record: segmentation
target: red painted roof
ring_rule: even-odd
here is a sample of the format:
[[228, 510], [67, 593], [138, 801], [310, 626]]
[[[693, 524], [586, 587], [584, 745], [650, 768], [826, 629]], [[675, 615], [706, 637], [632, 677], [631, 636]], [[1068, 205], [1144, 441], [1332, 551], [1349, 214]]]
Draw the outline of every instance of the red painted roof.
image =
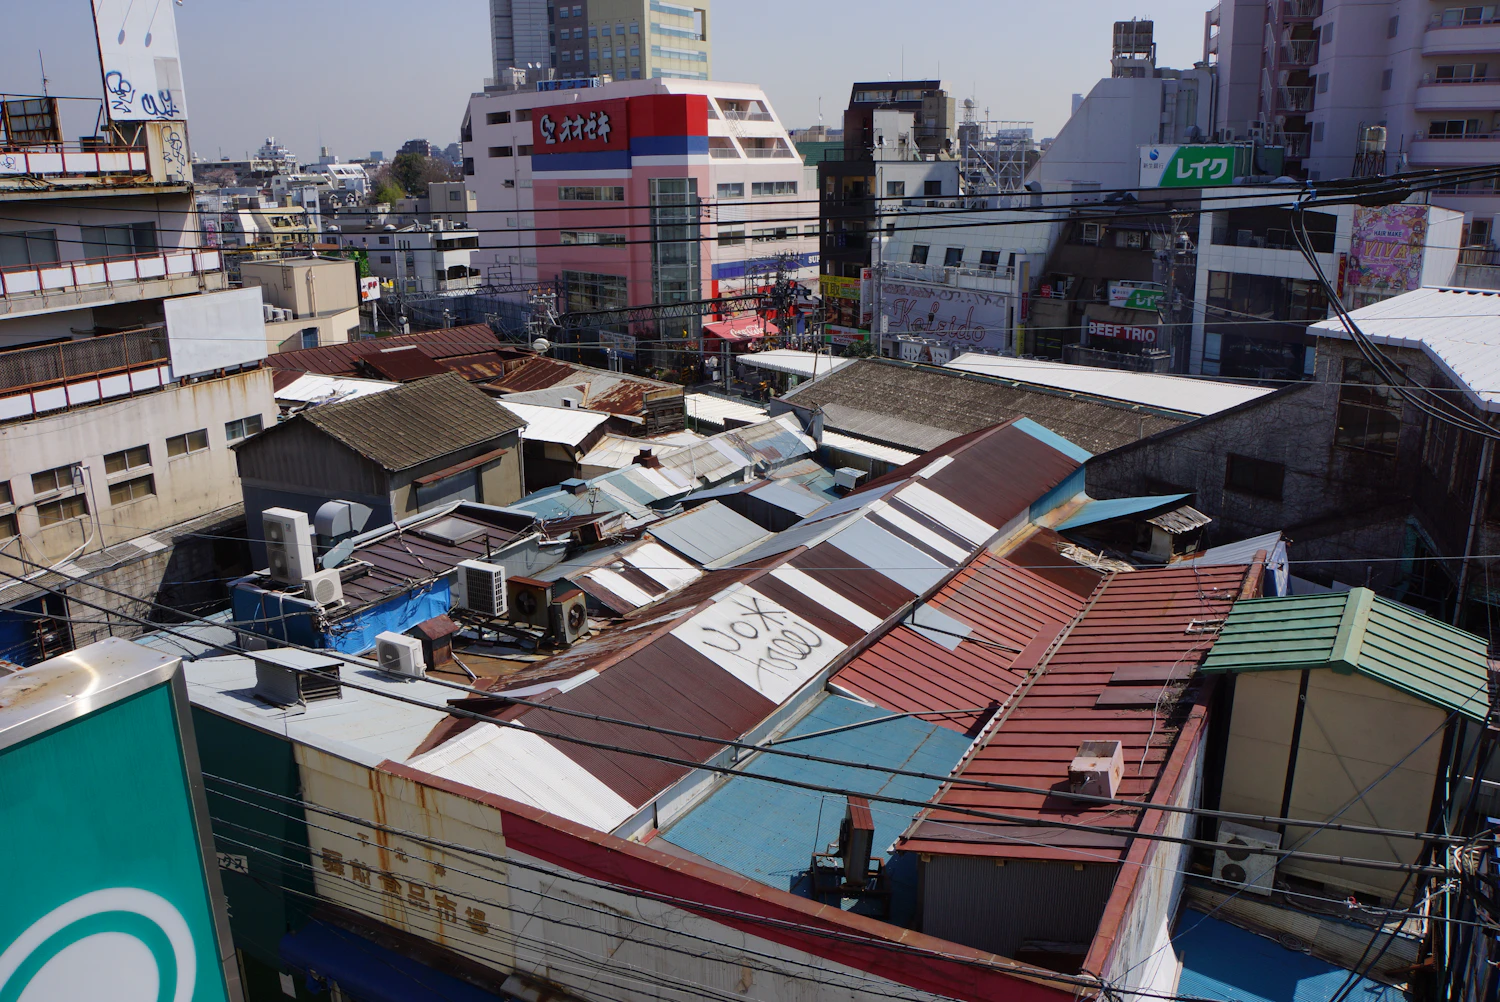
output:
[[[1111, 677], [1121, 668], [1198, 665], [1217, 637], [1214, 631], [1200, 632], [1193, 623], [1225, 618], [1247, 580], [1247, 567], [1231, 566], [1198, 569], [1162, 569], [1116, 574], [1101, 587], [1039, 675], [1008, 713], [1003, 713], [982, 743], [959, 768], [959, 775], [991, 782], [1055, 790], [1049, 796], [947, 786], [901, 840], [901, 848], [918, 852], [1093, 862], [1118, 862], [1129, 845], [1128, 835], [1140, 821], [1140, 811], [1112, 805], [1091, 805], [1066, 798], [1069, 765], [1083, 740], [1120, 740], [1126, 766], [1118, 797], [1145, 801], [1157, 794], [1156, 783], [1177, 740], [1179, 725], [1168, 702], [1175, 696], [1196, 701], [1196, 687], [1158, 687], [1162, 700], [1152, 707], [1097, 706], [1106, 690], [1123, 690], [1127, 686], [1111, 685]], [[1001, 823], [958, 813], [943, 807], [962, 807], [1036, 819], [1035, 826]], [[1056, 820], [1119, 829], [1120, 835], [1058, 829], [1047, 824]]]
[[[1088, 595], [1079, 595], [1010, 560], [986, 551], [936, 594], [929, 605], [970, 627], [973, 632], [952, 650], [904, 625], [893, 629], [842, 670], [834, 679], [834, 683], [895, 712], [987, 707], [1008, 700], [1024, 681], [1026, 665], [1035, 665], [1050, 644], [1084, 607]], [[988, 713], [932, 718], [932, 722], [966, 733], [975, 730]], [[1089, 571], [1096, 586], [1103, 576]], [[1053, 549], [1054, 563], [1063, 562]]]
[[486, 324], [460, 327], [330, 345], [271, 354], [266, 361], [274, 368], [341, 376], [359, 375], [358, 362], [361, 356], [395, 347], [412, 345], [431, 358], [455, 357], [498, 348], [505, 343]]
[[705, 324], [702, 329], [706, 335], [729, 341], [745, 341], [780, 335], [780, 329], [774, 324], [758, 315]]

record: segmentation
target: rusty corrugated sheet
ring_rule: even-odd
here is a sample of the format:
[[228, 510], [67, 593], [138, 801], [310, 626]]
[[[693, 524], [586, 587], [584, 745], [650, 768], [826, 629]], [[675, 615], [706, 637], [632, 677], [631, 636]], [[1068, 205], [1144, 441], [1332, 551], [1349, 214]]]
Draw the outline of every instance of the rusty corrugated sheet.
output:
[[[1066, 798], [1069, 765], [1083, 740], [1120, 740], [1126, 766], [1118, 797], [1145, 801], [1155, 795], [1157, 779], [1177, 740], [1176, 703], [1194, 699], [1195, 688], [1163, 685], [1158, 705], [1146, 708], [1113, 708], [1096, 706], [1118, 669], [1134, 665], [1198, 665], [1217, 637], [1213, 627], [1227, 615], [1244, 582], [1248, 568], [1237, 566], [1193, 570], [1163, 569], [1115, 575], [1105, 583], [1046, 664], [1046, 668], [960, 769], [961, 775], [990, 782], [1053, 790], [1050, 796], [948, 787], [903, 838], [903, 848], [917, 852], [1093, 862], [1118, 860], [1128, 846], [1128, 836], [1140, 821], [1140, 812], [1115, 805], [1090, 805]], [[947, 805], [1036, 818], [1036, 827], [1010, 825], [943, 810]], [[1121, 836], [1048, 828], [1048, 822], [1060, 820], [1118, 830]]]
[[507, 345], [486, 325], [466, 326], [310, 348], [272, 354], [266, 360], [274, 368], [331, 375], [353, 376], [358, 374], [357, 362], [360, 357], [374, 351], [410, 345], [432, 358], [454, 357], [492, 349], [502, 349]]
[[[1024, 661], [1034, 664], [1044, 650], [1082, 609], [1086, 598], [1055, 585], [1036, 573], [986, 551], [934, 596], [931, 606], [968, 626], [974, 631], [951, 649], [905, 626], [895, 628], [835, 676], [835, 683], [877, 704], [899, 712], [980, 708], [1003, 703], [1015, 694], [1024, 679]], [[935, 723], [968, 733], [987, 715], [966, 714], [933, 719]], [[1096, 586], [1102, 576], [1093, 574]]]
[[491, 387], [507, 392], [525, 392], [552, 387], [569, 381], [577, 376], [576, 369], [567, 363], [544, 357], [536, 357], [527, 360], [501, 377], [490, 382]]
[[398, 350], [383, 350], [370, 352], [360, 356], [357, 364], [363, 369], [370, 370], [382, 377], [397, 382], [407, 382], [433, 375], [443, 374], [449, 371], [446, 366], [416, 348], [412, 347]]
[[485, 513], [486, 518], [464, 515], [461, 509], [451, 517], [459, 521], [470, 523], [482, 530], [476, 538], [451, 546], [423, 536], [418, 526], [388, 535], [356, 549], [350, 560], [368, 565], [369, 569], [343, 583], [346, 611], [352, 614], [365, 606], [410, 590], [413, 582], [428, 580], [449, 571], [463, 560], [484, 558], [489, 549], [498, 549], [524, 535], [528, 529], [528, 519], [497, 513]]

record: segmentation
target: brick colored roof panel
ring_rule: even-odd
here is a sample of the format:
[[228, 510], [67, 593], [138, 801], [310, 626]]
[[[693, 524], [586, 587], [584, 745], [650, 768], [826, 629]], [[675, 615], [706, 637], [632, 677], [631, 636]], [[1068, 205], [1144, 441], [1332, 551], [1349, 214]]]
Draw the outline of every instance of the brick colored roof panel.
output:
[[505, 344], [487, 325], [466, 326], [336, 344], [271, 354], [266, 361], [274, 368], [331, 375], [356, 375], [360, 374], [359, 362], [362, 356], [404, 346], [415, 346], [428, 357], [439, 359], [467, 355], [496, 349]]

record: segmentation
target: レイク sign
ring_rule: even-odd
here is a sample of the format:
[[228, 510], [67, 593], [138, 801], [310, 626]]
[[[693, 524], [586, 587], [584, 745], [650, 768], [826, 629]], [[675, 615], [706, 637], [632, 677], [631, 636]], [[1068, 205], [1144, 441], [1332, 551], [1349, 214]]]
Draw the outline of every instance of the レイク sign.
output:
[[1236, 174], [1235, 163], [1241, 148], [1233, 146], [1187, 145], [1140, 147], [1140, 186], [1144, 188], [1167, 187], [1196, 188], [1232, 185]]
[[1105, 338], [1150, 344], [1155, 344], [1159, 336], [1159, 328], [1108, 323], [1090, 320], [1087, 325], [1087, 333], [1090, 338]]
[[627, 121], [628, 101], [610, 101], [588, 104], [564, 104], [549, 108], [537, 108], [533, 114], [533, 146], [535, 154], [624, 150], [630, 148]]

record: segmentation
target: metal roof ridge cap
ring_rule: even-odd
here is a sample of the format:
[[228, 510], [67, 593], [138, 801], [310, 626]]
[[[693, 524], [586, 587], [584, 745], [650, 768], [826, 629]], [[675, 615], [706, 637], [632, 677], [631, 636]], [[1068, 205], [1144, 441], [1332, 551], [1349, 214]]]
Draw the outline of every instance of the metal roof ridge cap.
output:
[[1338, 630], [1329, 657], [1331, 667], [1341, 674], [1351, 674], [1360, 670], [1360, 659], [1374, 598], [1374, 592], [1366, 587], [1351, 589], [1345, 602]]

